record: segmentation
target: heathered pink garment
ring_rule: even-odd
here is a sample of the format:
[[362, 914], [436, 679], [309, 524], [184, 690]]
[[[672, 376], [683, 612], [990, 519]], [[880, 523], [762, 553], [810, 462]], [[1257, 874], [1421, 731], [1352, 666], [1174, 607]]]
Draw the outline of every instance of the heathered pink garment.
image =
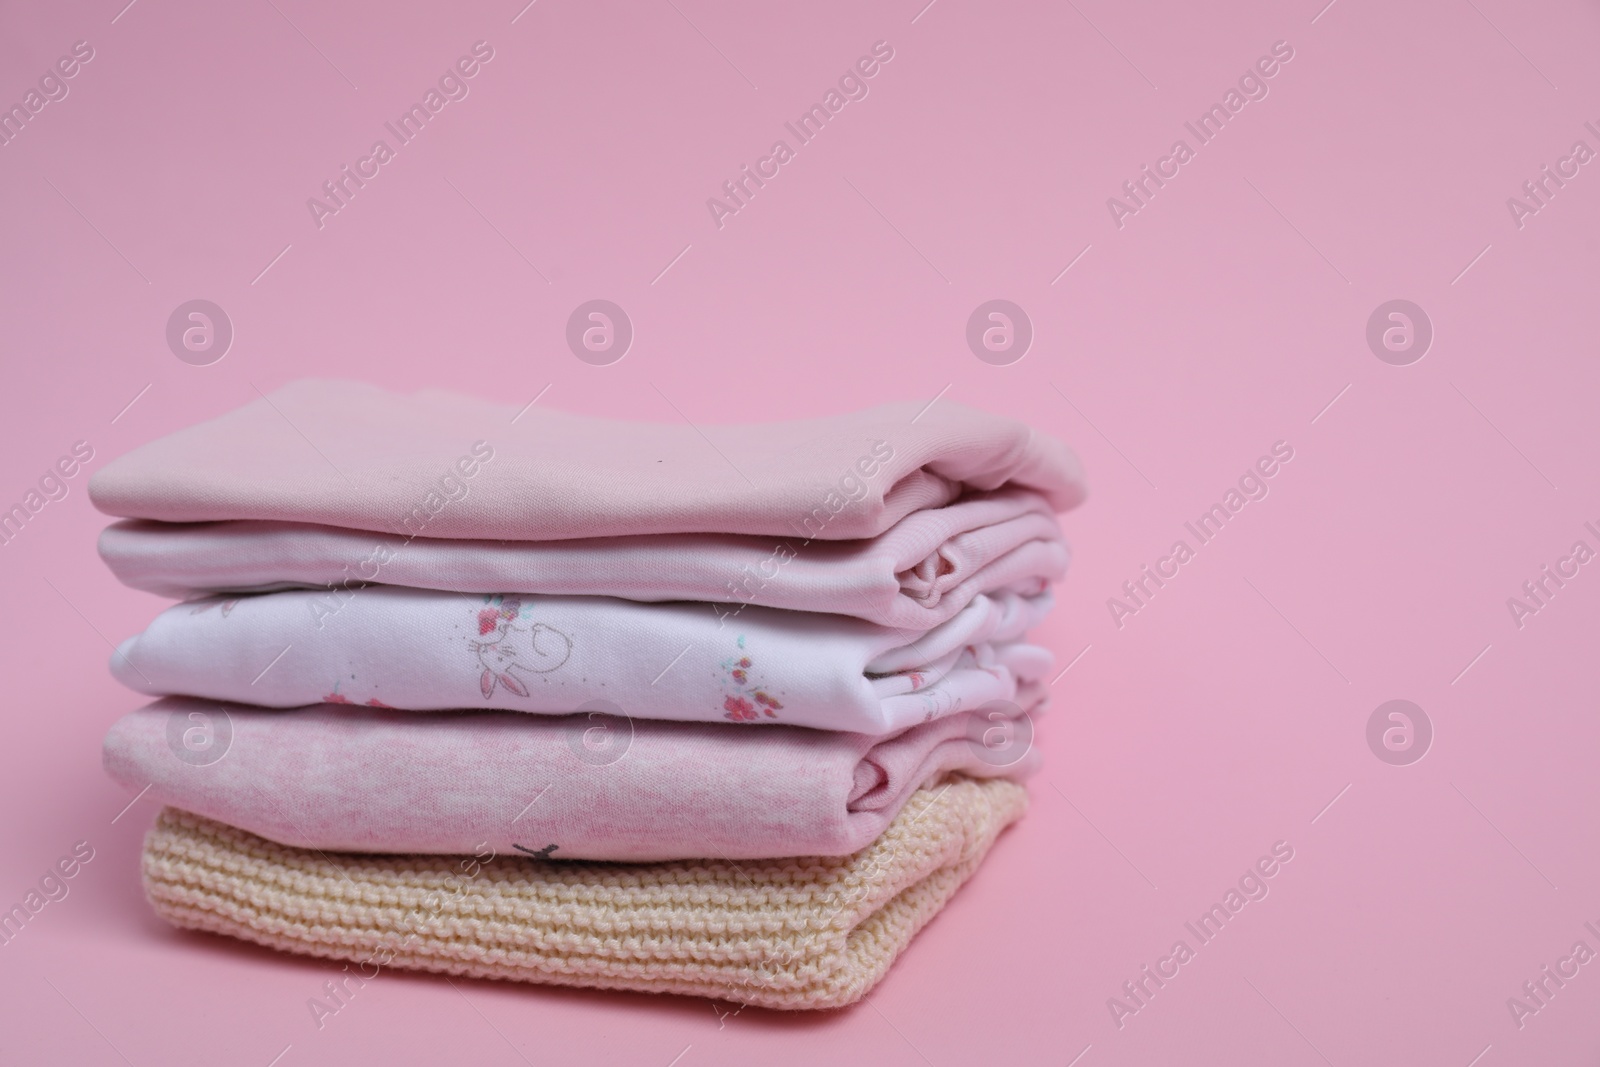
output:
[[97, 470], [89, 486], [95, 506], [112, 515], [178, 522], [253, 519], [311, 523], [414, 536], [535, 540], [694, 532], [752, 534], [832, 540], [876, 537], [913, 511], [946, 505], [965, 493], [1011, 486], [1035, 490], [1059, 511], [1079, 504], [1085, 492], [1079, 461], [1065, 445], [1014, 420], [973, 410], [950, 400], [899, 403], [818, 419], [760, 424], [720, 425], [624, 422], [564, 413], [536, 405], [526, 410], [432, 390], [404, 396], [361, 383], [309, 380], [294, 383], [229, 413], [149, 443]]
[[925, 724], [886, 739], [784, 726], [759, 728], [573, 716], [555, 718], [502, 713], [417, 714], [331, 706], [275, 711], [171, 697], [127, 715], [112, 726], [102, 748], [107, 772], [132, 792], [150, 786], [151, 799], [233, 825], [281, 843], [334, 851], [471, 854], [487, 843], [499, 852], [550, 850], [549, 857], [610, 860], [731, 859], [852, 854], [877, 839], [914, 790], [950, 771], [1020, 780], [1032, 773], [1038, 760], [1026, 722], [967, 714]]
[[100, 536], [99, 554], [126, 585], [178, 598], [303, 587], [331, 590], [342, 596], [352, 587], [372, 583], [471, 593], [601, 595], [649, 602], [678, 600], [725, 604], [723, 616], [745, 605], [847, 615], [910, 630], [928, 630], [952, 617], [980, 594], [1007, 591], [1035, 594], [1064, 575], [1071, 555], [1047, 500], [1032, 491], [1007, 489], [912, 513], [875, 539], [828, 542], [766, 536], [699, 533], [538, 541], [395, 536], [313, 524], [250, 520], [192, 523], [127, 520], [111, 524]]

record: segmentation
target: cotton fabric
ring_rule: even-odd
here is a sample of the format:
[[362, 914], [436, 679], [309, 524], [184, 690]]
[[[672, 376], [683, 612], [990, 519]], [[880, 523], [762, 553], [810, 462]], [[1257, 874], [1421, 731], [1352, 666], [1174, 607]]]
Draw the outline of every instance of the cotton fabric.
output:
[[950, 773], [1022, 781], [1037, 768], [1038, 755], [1026, 742], [1032, 726], [1022, 709], [998, 707], [937, 720], [886, 739], [784, 726], [755, 729], [591, 715], [556, 717], [492, 713], [424, 714], [332, 705], [282, 712], [171, 698], [131, 713], [112, 726], [102, 746], [107, 773], [134, 793], [149, 787], [151, 798], [284, 844], [333, 851], [471, 855], [486, 843], [500, 853], [551, 848], [556, 858], [626, 860], [850, 855], [879, 837], [915, 790]]
[[114, 460], [92, 475], [89, 492], [97, 508], [120, 517], [180, 522], [254, 519], [317, 524], [412, 536], [538, 540], [678, 533], [761, 534], [827, 540], [875, 538], [914, 511], [945, 506], [965, 493], [1013, 487], [1039, 492], [1057, 511], [1077, 505], [1086, 492], [1079, 461], [1065, 445], [1016, 421], [967, 408], [951, 400], [890, 404], [857, 412], [807, 420], [735, 425], [624, 422], [427, 391], [404, 396], [358, 382], [298, 381], [219, 417], [167, 435]]
[[724, 604], [723, 615], [748, 605], [848, 615], [903, 629], [924, 630], [946, 621], [980, 594], [1007, 591], [1036, 594], [1064, 575], [1070, 555], [1048, 501], [1037, 492], [1007, 489], [912, 513], [876, 538], [850, 541], [705, 533], [538, 541], [396, 536], [304, 523], [246, 520], [203, 523], [170, 523], [128, 520], [109, 525], [100, 538], [100, 554], [116, 576], [129, 586], [180, 599], [300, 587], [323, 588], [340, 596], [357, 586], [376, 583], [472, 593], [603, 595], [648, 602], [681, 600]]
[[311, 591], [289, 591], [180, 604], [158, 615], [143, 634], [125, 641], [111, 658], [113, 675], [147, 695], [186, 695], [284, 708], [338, 701], [409, 710], [488, 708], [563, 715], [597, 701], [636, 718], [790, 724], [879, 735], [994, 701], [1011, 701], [1050, 671], [1052, 654], [1021, 639], [1049, 610], [1051, 596], [979, 595], [950, 620], [927, 632], [906, 632], [840, 616], [749, 607], [730, 618], [703, 603], [646, 604], [606, 597], [478, 596], [372, 585], [337, 598]]

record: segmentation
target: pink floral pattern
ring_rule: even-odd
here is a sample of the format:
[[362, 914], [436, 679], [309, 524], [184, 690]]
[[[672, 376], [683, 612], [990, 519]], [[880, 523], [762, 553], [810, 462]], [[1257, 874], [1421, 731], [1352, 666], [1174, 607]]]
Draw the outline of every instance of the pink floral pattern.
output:
[[487, 607], [479, 611], [477, 616], [479, 637], [494, 632], [502, 626], [516, 620], [521, 611], [521, 599], [514, 597], [503, 598], [497, 606]]
[[[722, 665], [730, 684], [724, 686], [736, 691], [726, 694], [722, 706], [725, 718], [734, 722], [760, 721], [763, 717], [778, 719], [777, 713], [784, 705], [765, 688], [755, 681], [754, 663], [751, 657], [742, 654], [724, 661]], [[744, 635], [736, 640], [741, 651], [744, 646]]]
[[[340, 693], [337, 684], [330, 693], [323, 695], [321, 699], [323, 703], [347, 705], [355, 706], [357, 702]], [[392, 710], [397, 710], [374, 697], [365, 701], [363, 706]]]

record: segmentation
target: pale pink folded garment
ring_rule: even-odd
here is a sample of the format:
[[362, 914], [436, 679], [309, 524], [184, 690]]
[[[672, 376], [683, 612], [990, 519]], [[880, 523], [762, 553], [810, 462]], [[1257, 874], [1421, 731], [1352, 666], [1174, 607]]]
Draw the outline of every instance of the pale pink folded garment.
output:
[[313, 380], [294, 383], [216, 419], [170, 434], [111, 462], [93, 475], [89, 493], [98, 508], [116, 516], [181, 522], [250, 519], [303, 522], [417, 536], [535, 540], [690, 532], [754, 534], [832, 540], [874, 538], [914, 511], [946, 505], [968, 492], [1017, 487], [1040, 492], [1057, 511], [1075, 506], [1085, 496], [1081, 467], [1068, 447], [1016, 421], [967, 408], [953, 401], [899, 403], [812, 420], [736, 425], [625, 422], [564, 413], [541, 406], [500, 405], [443, 392], [397, 395], [366, 384]]
[[1034, 771], [1038, 758], [1017, 709], [951, 716], [885, 739], [783, 726], [754, 731], [723, 724], [683, 724], [593, 716], [546, 717], [491, 713], [418, 714], [329, 706], [281, 712], [170, 698], [129, 714], [112, 726], [102, 749], [108, 774], [135, 793], [148, 787], [151, 798], [292, 846], [338, 851], [454, 854], [499, 853], [600, 860], [737, 859], [855, 853], [881, 835], [913, 791], [951, 771], [1020, 781]]
[[925, 630], [949, 619], [979, 594], [1007, 590], [1036, 594], [1065, 573], [1070, 555], [1048, 501], [1035, 492], [1010, 489], [967, 497], [948, 506], [914, 512], [874, 539], [829, 542], [729, 534], [672, 534], [551, 541], [409, 538], [313, 524], [252, 520], [192, 524], [127, 520], [109, 525], [100, 538], [100, 554], [121, 582], [136, 588], [184, 599], [215, 593], [322, 587], [342, 595], [353, 587], [373, 583], [478, 593], [500, 592], [614, 596], [639, 601], [684, 600], [717, 603], [719, 615], [750, 605], [849, 615], [904, 629]]
[[995, 700], [1016, 701], [1019, 689], [1040, 682], [1054, 662], [1050, 651], [1020, 640], [1049, 611], [1051, 595], [981, 594], [951, 619], [929, 631], [905, 632], [842, 616], [749, 607], [727, 620], [702, 603], [647, 604], [607, 597], [485, 596], [370, 585], [339, 599], [303, 589], [179, 604], [158, 615], [144, 633], [123, 643], [111, 659], [116, 678], [147, 695], [185, 695], [279, 707], [346, 702], [417, 711], [486, 708], [564, 715], [601, 700], [636, 718], [781, 723], [880, 736]]

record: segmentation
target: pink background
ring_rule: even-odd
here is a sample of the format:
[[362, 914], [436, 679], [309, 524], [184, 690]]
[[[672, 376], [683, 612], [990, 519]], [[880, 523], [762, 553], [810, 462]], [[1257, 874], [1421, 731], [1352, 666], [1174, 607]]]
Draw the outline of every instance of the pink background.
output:
[[[0, 766], [0, 903], [8, 907], [79, 839], [95, 859], [0, 955], [0, 1060], [33, 1063], [599, 1062], [656, 1065], [806, 1062], [1080, 1064], [1579, 1064], [1600, 1053], [1600, 964], [1590, 964], [1519, 1030], [1505, 1001], [1600, 922], [1596, 699], [1600, 564], [1590, 564], [1519, 630], [1505, 601], [1600, 522], [1594, 307], [1600, 167], [1590, 164], [1519, 230], [1505, 202], [1600, 122], [1594, 5], [1471, 0], [1168, 4], [854, 4], [477, 2], [405, 9], [374, 3], [73, 0], [0, 13], [0, 102], [10, 105], [80, 39], [96, 56], [0, 155], [5, 379], [0, 405], [0, 500], [9, 507], [80, 438], [105, 459], [302, 375], [354, 376], [401, 389], [437, 385], [595, 414], [702, 423], [800, 416], [939, 395], [1022, 417], [1074, 443], [1093, 477], [1092, 501], [1067, 520], [1078, 558], [1044, 638], [1068, 664], [1038, 738], [1047, 755], [1030, 814], [864, 1005], [818, 1018], [691, 1001], [383, 975], [318, 1031], [306, 1005], [334, 968], [166, 928], [141, 901], [136, 855], [153, 813], [101, 775], [99, 736], [139, 699], [108, 677], [108, 643], [139, 629], [161, 604], [115, 584], [93, 555], [99, 517], [77, 479], [0, 552], [8, 729]], [[495, 56], [428, 128], [319, 231], [304, 204], [479, 39]], [[1107, 602], [1279, 439], [1296, 450], [1271, 487], [1119, 630]], [[719, 230], [704, 203], [880, 39], [896, 54], [825, 131]], [[1106, 1004], [1279, 839], [1296, 851], [1271, 887], [1119, 1030]], [[1295, 50], [1269, 88], [1119, 230], [1105, 204], [1279, 39]], [[601, 368], [574, 359], [562, 337], [571, 310], [597, 296], [624, 306], [638, 334], [624, 360]], [[193, 297], [218, 302], [237, 330], [231, 351], [210, 367], [180, 363], [163, 340], [167, 316]], [[1037, 333], [1021, 362], [991, 367], [966, 348], [966, 317], [992, 297], [1021, 304]], [[1437, 334], [1421, 362], [1392, 367], [1367, 348], [1367, 316], [1395, 297], [1421, 304]], [[1368, 715], [1394, 697], [1419, 703], [1437, 734], [1420, 763], [1391, 767], [1367, 748]]]

